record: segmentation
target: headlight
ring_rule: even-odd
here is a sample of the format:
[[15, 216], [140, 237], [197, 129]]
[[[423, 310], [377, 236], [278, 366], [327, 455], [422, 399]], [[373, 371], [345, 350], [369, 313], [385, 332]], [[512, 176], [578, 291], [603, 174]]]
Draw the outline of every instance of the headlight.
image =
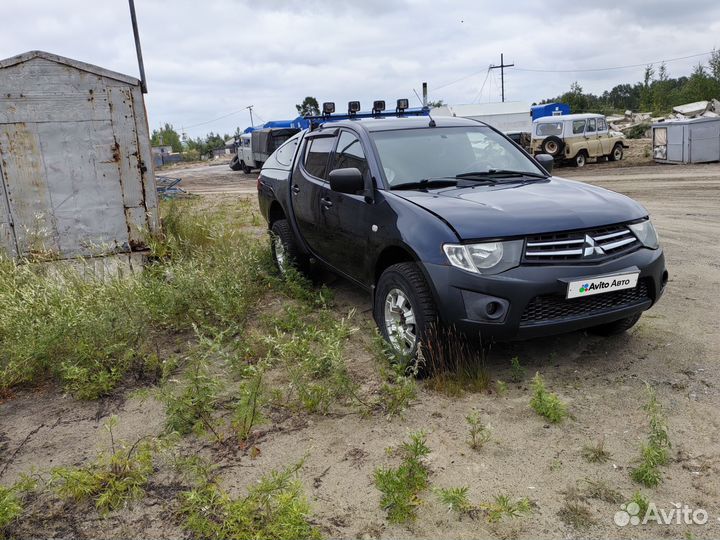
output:
[[649, 219], [642, 222], [628, 225], [630, 229], [644, 246], [648, 248], [655, 249], [659, 248], [659, 239], [654, 227]]
[[522, 252], [523, 240], [494, 242], [471, 244], [446, 244], [442, 246], [451, 265], [471, 272], [483, 274], [496, 274], [514, 267], [519, 264]]

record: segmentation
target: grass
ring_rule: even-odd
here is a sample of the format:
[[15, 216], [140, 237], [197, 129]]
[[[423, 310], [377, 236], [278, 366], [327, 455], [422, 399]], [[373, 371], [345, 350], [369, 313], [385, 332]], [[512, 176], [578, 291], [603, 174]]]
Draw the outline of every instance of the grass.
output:
[[514, 499], [508, 495], [504, 494], [496, 495], [491, 502], [483, 503], [476, 505], [471, 503], [468, 497], [469, 488], [465, 486], [460, 487], [440, 488], [434, 490], [439, 500], [451, 511], [461, 515], [467, 515], [474, 519], [482, 512], [484, 512], [488, 523], [496, 523], [506, 518], [515, 519], [532, 511], [532, 504], [529, 499], [525, 498]]
[[468, 442], [469, 446], [474, 450], [479, 450], [490, 440], [491, 434], [490, 430], [482, 422], [479, 412], [474, 411], [466, 417], [466, 422], [468, 425], [469, 434], [470, 438]]
[[659, 467], [667, 464], [669, 460], [669, 449], [671, 445], [669, 439], [668, 430], [662, 407], [657, 398], [656, 392], [650, 385], [646, 384], [647, 401], [644, 408], [649, 420], [650, 431], [648, 437], [647, 443], [641, 445], [640, 456], [637, 466], [633, 467], [630, 472], [631, 478], [636, 482], [646, 487], [655, 487], [661, 483], [663, 478]]
[[559, 398], [555, 393], [550, 392], [546, 389], [544, 381], [538, 372], [533, 379], [532, 384], [533, 395], [530, 402], [530, 406], [540, 415], [544, 417], [551, 423], [558, 423], [568, 416], [567, 406]]
[[112, 430], [116, 423], [116, 417], [112, 417], [105, 427], [109, 434], [111, 444], [110, 453], [101, 453], [96, 461], [84, 467], [57, 467], [51, 470], [51, 484], [62, 498], [78, 501], [93, 500], [97, 508], [104, 513], [122, 508], [130, 502], [141, 498], [146, 493], [144, 489], [153, 471], [153, 445], [149, 442], [140, 440], [130, 446], [125, 443], [115, 443]]
[[440, 488], [433, 490], [443, 505], [447, 506], [448, 510], [456, 513], [463, 514], [469, 513], [473, 511], [475, 507], [470, 502], [468, 496], [469, 487], [465, 486], [460, 487]]
[[264, 420], [261, 411], [264, 399], [263, 370], [257, 370], [254, 375], [243, 383], [240, 390], [240, 396], [235, 405], [231, 422], [231, 424], [240, 440], [244, 441], [248, 439], [254, 426]]
[[595, 524], [596, 522], [591, 509], [588, 505], [583, 502], [579, 501], [566, 500], [563, 506], [558, 513], [558, 517], [565, 523], [577, 529], [585, 529]]
[[594, 444], [587, 444], [583, 446], [581, 453], [582, 457], [589, 463], [605, 463], [611, 459], [611, 454], [604, 448], [604, 440], [601, 440]]
[[583, 487], [580, 493], [586, 498], [596, 499], [613, 504], [621, 504], [624, 500], [623, 495], [618, 491], [612, 488], [603, 480], [599, 478], [593, 479], [586, 478], [582, 481]]
[[482, 392], [489, 388], [491, 381], [490, 376], [485, 366], [485, 362], [489, 347], [475, 344], [463, 333], [458, 331], [452, 327], [444, 327], [433, 325], [427, 331], [426, 341], [422, 343], [420, 349], [424, 362], [424, 368], [426, 373], [432, 376], [425, 382], [428, 389], [450, 396], [459, 396], [467, 392]]
[[648, 510], [650, 502], [649, 499], [638, 490], [634, 492], [629, 502], [637, 504], [640, 510], [638, 516], [642, 520], [646, 514]]
[[426, 444], [425, 434], [421, 432], [410, 434], [410, 440], [402, 444], [400, 451], [402, 462], [397, 468], [376, 468], [374, 475], [375, 486], [382, 492], [381, 506], [387, 513], [388, 520], [393, 523], [402, 523], [416, 519], [416, 508], [422, 502], [419, 496], [421, 492], [428, 488], [428, 470], [422, 459], [431, 452]]
[[191, 202], [173, 202], [163, 207], [163, 233], [147, 239], [152, 251], [152, 261], [141, 274], [108, 278], [89, 277], [68, 266], [50, 266], [0, 261], [0, 363], [0, 389], [40, 382], [49, 378], [59, 381], [70, 394], [81, 399], [93, 399], [112, 392], [130, 372], [154, 382], [163, 375], [162, 364], [157, 355], [154, 337], [163, 332], [190, 332], [195, 326], [201, 333], [212, 335], [220, 328], [224, 328], [227, 340], [240, 333], [250, 310], [266, 289], [270, 258], [263, 244], [241, 230], [232, 205], [201, 213]]
[[487, 521], [494, 524], [504, 518], [518, 518], [523, 514], [530, 513], [532, 509], [532, 505], [529, 499], [523, 498], [513, 500], [509, 495], [503, 494], [495, 496], [492, 502], [480, 505], [480, 507], [487, 512]]
[[233, 539], [240, 538], [289, 540], [322, 538], [321, 532], [309, 521], [310, 507], [303, 493], [302, 486], [297, 477], [302, 462], [278, 472], [274, 471], [262, 477], [258, 483], [249, 488], [246, 496], [234, 499], [222, 490], [215, 481], [209, 481], [194, 489], [182, 493], [180, 513], [184, 528], [198, 538]]

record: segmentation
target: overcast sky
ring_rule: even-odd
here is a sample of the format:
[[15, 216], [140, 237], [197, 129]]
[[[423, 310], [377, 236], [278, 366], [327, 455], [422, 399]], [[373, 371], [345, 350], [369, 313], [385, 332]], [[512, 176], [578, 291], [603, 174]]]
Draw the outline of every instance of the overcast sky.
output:
[[[373, 99], [385, 99], [389, 104], [399, 97], [409, 97], [416, 106], [413, 88], [420, 92], [422, 80], [429, 83], [431, 100], [442, 99], [451, 104], [500, 101], [499, 69], [487, 76], [489, 64], [499, 64], [500, 53], [518, 68], [506, 70], [506, 100], [531, 102], [563, 93], [576, 79], [586, 91], [600, 92], [620, 82], [641, 80], [643, 68], [587, 72], [544, 73], [527, 70], [574, 70], [622, 66], [703, 53], [720, 46], [720, 0], [639, 0], [595, 2], [539, 1], [494, 2], [475, 0], [439, 2], [435, 0], [203, 0], [136, 0], [149, 92], [146, 102], [152, 129], [167, 121], [194, 137], [211, 131], [229, 133], [250, 124], [247, 111], [215, 119], [254, 104], [256, 122], [296, 117], [294, 105], [310, 94], [320, 101], [335, 101], [341, 111], [348, 100], [359, 99], [365, 109]], [[138, 74], [127, 0], [0, 0], [3, 27], [0, 33], [0, 58], [39, 49], [88, 62], [131, 75]], [[707, 60], [706, 56], [667, 63], [670, 76], [687, 75], [695, 63]]]

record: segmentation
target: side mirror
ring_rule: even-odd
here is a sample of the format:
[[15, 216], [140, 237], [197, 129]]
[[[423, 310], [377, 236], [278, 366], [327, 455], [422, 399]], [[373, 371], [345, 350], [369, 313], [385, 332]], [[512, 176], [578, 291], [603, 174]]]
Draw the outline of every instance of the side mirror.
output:
[[554, 165], [554, 157], [549, 154], [539, 154], [535, 156], [536, 161], [543, 167], [548, 174], [552, 174], [553, 169]]
[[328, 176], [331, 189], [336, 192], [350, 194], [356, 194], [359, 192], [364, 191], [365, 187], [364, 179], [360, 170], [356, 168], [342, 168], [331, 171]]

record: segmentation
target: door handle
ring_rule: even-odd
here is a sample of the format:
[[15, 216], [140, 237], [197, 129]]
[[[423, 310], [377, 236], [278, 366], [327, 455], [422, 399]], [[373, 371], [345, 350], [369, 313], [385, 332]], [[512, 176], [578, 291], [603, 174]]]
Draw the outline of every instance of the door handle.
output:
[[332, 207], [333, 205], [332, 201], [327, 197], [323, 197], [325, 198], [321, 198], [321, 204], [324, 209], [328, 209]]
[[297, 195], [300, 191], [300, 189], [298, 185], [296, 184], [294, 184], [291, 189], [293, 194]]

